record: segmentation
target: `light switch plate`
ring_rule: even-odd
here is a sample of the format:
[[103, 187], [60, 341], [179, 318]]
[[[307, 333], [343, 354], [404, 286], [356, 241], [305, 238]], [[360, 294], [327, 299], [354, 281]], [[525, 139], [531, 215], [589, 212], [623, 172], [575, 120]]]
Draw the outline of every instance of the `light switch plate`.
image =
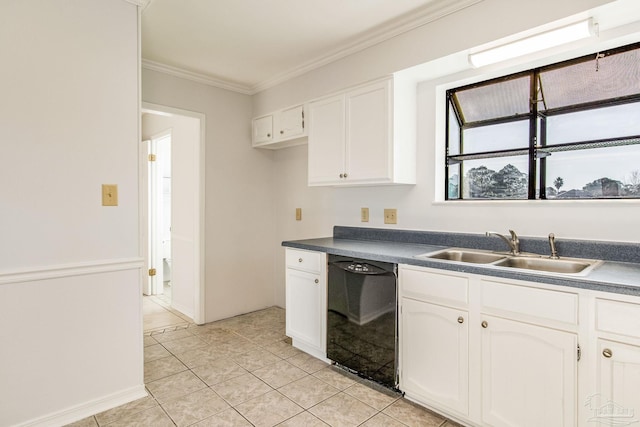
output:
[[116, 184], [102, 184], [102, 206], [118, 206], [118, 189]]
[[397, 210], [395, 209], [384, 209], [384, 223], [387, 224], [397, 224]]
[[297, 222], [302, 220], [302, 212], [301, 208], [296, 208], [296, 213], [295, 213]]
[[365, 207], [361, 208], [361, 222], [369, 222], [369, 208]]

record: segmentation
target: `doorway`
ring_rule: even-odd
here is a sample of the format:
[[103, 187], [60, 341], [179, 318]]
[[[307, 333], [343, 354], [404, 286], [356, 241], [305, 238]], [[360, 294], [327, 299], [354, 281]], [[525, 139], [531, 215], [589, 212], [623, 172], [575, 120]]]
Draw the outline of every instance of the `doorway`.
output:
[[142, 143], [140, 147], [140, 208], [141, 251], [149, 266], [142, 272], [143, 294], [161, 298], [170, 308], [200, 324], [204, 323], [204, 126], [204, 115], [155, 104], [142, 103]]

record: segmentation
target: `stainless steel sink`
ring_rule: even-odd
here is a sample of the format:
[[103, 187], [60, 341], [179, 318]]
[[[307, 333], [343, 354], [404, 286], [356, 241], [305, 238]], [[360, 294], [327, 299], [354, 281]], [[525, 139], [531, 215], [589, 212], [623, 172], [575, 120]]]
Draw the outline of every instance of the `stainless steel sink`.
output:
[[490, 252], [465, 249], [451, 248], [435, 252], [419, 255], [417, 257], [463, 262], [468, 263], [485, 264], [489, 264], [496, 261], [504, 259], [507, 255]]
[[574, 275], [583, 276], [587, 274], [594, 268], [602, 263], [602, 261], [585, 259], [569, 258], [552, 259], [541, 255], [529, 254], [524, 254], [515, 256], [505, 253], [459, 248], [450, 248], [442, 250], [415, 256], [418, 258], [423, 258], [458, 262], [462, 263], [483, 264], [490, 266], [513, 269], [519, 269], [543, 273]]
[[585, 274], [597, 265], [601, 264], [601, 261], [581, 259], [572, 259], [566, 258], [562, 259], [554, 259], [539, 257], [516, 256], [514, 257], [509, 257], [494, 263], [495, 266], [514, 268], [552, 273], [571, 274]]

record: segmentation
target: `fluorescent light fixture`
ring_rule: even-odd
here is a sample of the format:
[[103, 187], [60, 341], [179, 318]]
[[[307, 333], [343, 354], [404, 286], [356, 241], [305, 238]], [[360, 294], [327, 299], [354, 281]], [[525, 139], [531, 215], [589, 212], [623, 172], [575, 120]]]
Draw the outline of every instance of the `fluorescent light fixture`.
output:
[[546, 49], [597, 35], [597, 26], [590, 17], [589, 19], [545, 32], [540, 33], [492, 48], [469, 55], [469, 61], [472, 66], [476, 68], [537, 52]]

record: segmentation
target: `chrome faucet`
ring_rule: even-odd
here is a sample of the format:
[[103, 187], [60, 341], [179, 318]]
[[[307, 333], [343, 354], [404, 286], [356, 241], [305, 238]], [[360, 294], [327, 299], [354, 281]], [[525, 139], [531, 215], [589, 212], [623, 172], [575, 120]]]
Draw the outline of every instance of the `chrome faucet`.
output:
[[519, 238], [513, 230], [509, 230], [510, 236], [511, 234], [511, 239], [508, 238], [498, 233], [489, 231], [486, 232], [486, 236], [496, 236], [502, 239], [508, 245], [510, 249], [510, 253], [513, 255], [520, 255], [520, 245]]
[[558, 253], [555, 244], [555, 235], [551, 232], [548, 237], [549, 241], [550, 248], [551, 254], [549, 258], [552, 259], [559, 259]]

